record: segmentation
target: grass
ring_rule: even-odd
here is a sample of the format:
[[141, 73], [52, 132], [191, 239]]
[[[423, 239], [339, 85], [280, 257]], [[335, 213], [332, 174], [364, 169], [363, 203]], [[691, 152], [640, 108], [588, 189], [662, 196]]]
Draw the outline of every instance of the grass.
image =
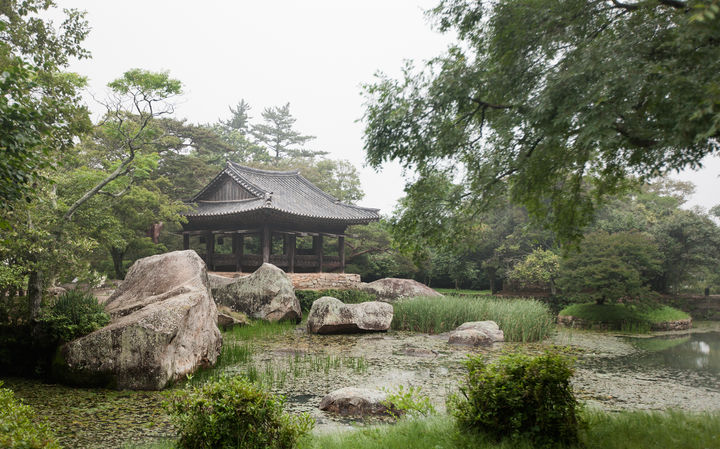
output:
[[328, 375], [332, 370], [345, 369], [355, 374], [365, 374], [368, 369], [368, 363], [364, 357], [343, 356], [323, 354], [312, 354], [290, 353], [282, 360], [267, 360], [260, 364], [255, 361], [255, 342], [295, 330], [296, 323], [256, 321], [247, 326], [236, 327], [224, 332], [221, 353], [215, 365], [211, 368], [200, 370], [187, 378], [191, 385], [201, 385], [210, 380], [218, 378], [223, 372], [228, 371], [246, 376], [249, 380], [269, 388], [282, 387], [289, 381], [299, 378], [323, 374]]
[[249, 365], [252, 360], [253, 352], [253, 341], [263, 339], [291, 331], [297, 326], [293, 322], [269, 322], [258, 320], [246, 326], [237, 326], [223, 332], [223, 342], [220, 354], [215, 365], [210, 368], [202, 369], [187, 378], [192, 384], [199, 385], [217, 377], [220, 373], [229, 367], [241, 365]]
[[664, 322], [681, 320], [691, 318], [686, 313], [668, 306], [661, 306], [653, 308], [642, 308], [620, 304], [607, 304], [599, 305], [595, 303], [585, 303], [583, 304], [573, 304], [558, 312], [562, 316], [572, 316], [595, 323], [602, 323], [613, 329], [633, 331], [649, 331], [652, 324]]
[[678, 411], [658, 412], [636, 411], [626, 411], [618, 413], [606, 413], [598, 412], [586, 414], [587, 428], [582, 435], [582, 440], [588, 449], [600, 448], [607, 449], [625, 449], [633, 448], [654, 449], [668, 448], [679, 449], [716, 448], [720, 447], [720, 413], [716, 412], [712, 413], [708, 412], [698, 413]]
[[673, 308], [669, 306], [662, 306], [660, 307], [649, 311], [642, 314], [652, 323], [657, 323], [682, 320], [690, 318], [690, 315], [680, 310]]
[[486, 296], [491, 294], [491, 290], [477, 290], [465, 289], [443, 288], [435, 288], [434, 290], [445, 295], [473, 296]]
[[[627, 411], [618, 413], [596, 412], [585, 413], [586, 426], [580, 433], [581, 447], [585, 449], [667, 449], [699, 449], [720, 447], [720, 413], [698, 413], [677, 411], [661, 412]], [[322, 435], [313, 435], [300, 443], [300, 449], [457, 449], [487, 449], [534, 448], [533, 444], [525, 440], [508, 440], [497, 442], [460, 432], [455, 427], [451, 418], [446, 415], [426, 419], [402, 420], [397, 425], [385, 425], [369, 427], [353, 431], [338, 432]]]
[[543, 340], [555, 329], [554, 320], [547, 306], [539, 301], [527, 299], [503, 299], [495, 297], [461, 297], [448, 296], [444, 297], [421, 297], [394, 303], [393, 329], [430, 333], [440, 333], [452, 330], [465, 322], [489, 320], [495, 321], [504, 332], [506, 341], [526, 342]]

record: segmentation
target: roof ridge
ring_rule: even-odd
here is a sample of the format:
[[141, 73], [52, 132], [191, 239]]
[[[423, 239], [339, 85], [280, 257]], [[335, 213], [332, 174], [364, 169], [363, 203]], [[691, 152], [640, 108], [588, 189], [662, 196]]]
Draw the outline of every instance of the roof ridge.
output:
[[229, 163], [227, 167], [223, 171], [228, 173], [232, 178], [242, 186], [255, 195], [259, 198], [272, 193], [260, 187], [243, 177], [236, 166], [237, 164], [228, 161]]
[[289, 170], [285, 171], [275, 170], [262, 169], [246, 166], [230, 161], [228, 161], [232, 168], [238, 171], [245, 171], [253, 173], [271, 175], [290, 176], [299, 175], [299, 170]]

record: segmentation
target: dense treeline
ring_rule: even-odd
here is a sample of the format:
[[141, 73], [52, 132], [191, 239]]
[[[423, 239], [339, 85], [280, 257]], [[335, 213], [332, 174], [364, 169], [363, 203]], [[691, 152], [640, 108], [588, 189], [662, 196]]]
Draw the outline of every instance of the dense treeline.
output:
[[702, 293], [707, 287], [712, 291], [720, 290], [720, 228], [717, 223], [719, 208], [714, 208], [708, 213], [700, 208], [683, 208], [694, 188], [693, 184], [661, 178], [647, 184], [639, 184], [627, 194], [611, 199], [596, 214], [583, 233], [583, 239], [574, 244], [564, 244], [538, 222], [530, 218], [524, 209], [506, 202], [470, 220], [441, 220], [437, 226], [444, 226], [447, 239], [425, 238], [413, 215], [420, 213], [419, 206], [406, 198], [393, 221], [393, 234], [399, 244], [411, 254], [420, 267], [414, 275], [436, 286], [501, 290], [540, 290], [603, 302], [607, 299], [648, 294], [652, 292], [675, 294], [683, 292]]

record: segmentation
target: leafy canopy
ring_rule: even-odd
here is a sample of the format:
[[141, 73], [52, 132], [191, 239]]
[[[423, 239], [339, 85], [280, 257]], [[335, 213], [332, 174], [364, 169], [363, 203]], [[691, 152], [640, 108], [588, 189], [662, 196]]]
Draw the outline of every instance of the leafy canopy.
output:
[[[718, 102], [720, 63], [720, 20], [714, 19], [710, 2], [662, 0], [631, 3], [602, 0], [538, 0], [483, 2], [467, 0], [444, 0], [428, 14], [440, 31], [457, 33], [458, 42], [419, 71], [409, 62], [400, 80], [380, 74], [375, 83], [364, 87], [367, 107], [364, 117], [367, 161], [375, 167], [394, 159], [419, 172], [414, 186], [441, 175], [458, 183], [457, 201], [439, 203], [437, 216], [451, 215], [459, 208], [472, 211], [486, 207], [509, 188], [512, 201], [524, 204], [533, 215], [547, 220], [562, 239], [577, 239], [604, 198], [628, 188], [630, 176], [643, 180], [673, 170], [699, 167], [703, 156], [719, 152]], [[694, 6], [707, 6], [708, 18], [698, 21]], [[409, 185], [408, 196], [417, 194]]]
[[[44, 180], [48, 169], [55, 165], [61, 153], [72, 146], [73, 140], [89, 123], [86, 108], [80, 105], [79, 89], [84, 86], [84, 79], [74, 74], [61, 73], [67, 67], [70, 57], [85, 58], [90, 56], [80, 45], [89, 31], [83, 13], [76, 10], [64, 10], [64, 21], [57, 30], [51, 21], [41, 19], [40, 14], [55, 7], [55, 2], [48, 0], [9, 0], [0, 2], [0, 99], [0, 209], [12, 209], [16, 200], [29, 199], [32, 195], [32, 184]], [[0, 223], [8, 224], [1, 217]]]

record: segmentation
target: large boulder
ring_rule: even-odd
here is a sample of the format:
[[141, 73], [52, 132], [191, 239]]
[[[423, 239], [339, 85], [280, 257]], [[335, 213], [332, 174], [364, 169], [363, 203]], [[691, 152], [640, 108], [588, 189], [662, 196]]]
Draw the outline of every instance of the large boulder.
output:
[[378, 331], [388, 331], [393, 317], [393, 307], [389, 304], [382, 302], [374, 301], [355, 304], [345, 304], [333, 297], [325, 296], [314, 301], [308, 316], [307, 327], [308, 332], [322, 334], [352, 333]]
[[292, 281], [282, 270], [271, 264], [265, 263], [252, 274], [248, 276], [235, 279], [227, 285], [212, 289], [212, 293], [217, 304], [227, 306], [235, 311], [243, 313], [251, 317], [271, 321], [290, 320], [300, 322], [302, 315], [300, 303], [295, 295]]
[[346, 387], [332, 392], [325, 396], [321, 401], [319, 407], [322, 410], [337, 414], [344, 416], [376, 416], [391, 415], [398, 416], [401, 412], [388, 402], [387, 394], [381, 391], [352, 387]]
[[205, 264], [193, 250], [166, 253], [137, 260], [127, 273], [126, 279], [107, 301], [105, 308], [112, 318], [109, 325], [63, 346], [54, 366], [55, 375], [69, 383], [110, 386], [120, 389], [162, 389], [169, 383], [183, 378], [201, 366], [214, 365], [220, 352], [222, 338], [217, 326], [217, 309], [209, 290]]
[[448, 343], [457, 345], [476, 346], [489, 345], [495, 342], [500, 342], [504, 341], [504, 333], [494, 321], [478, 321], [474, 322], [467, 322], [450, 332]]
[[208, 280], [211, 290], [223, 287], [228, 285], [234, 282], [236, 278], [228, 277], [211, 273], [208, 273]]
[[414, 280], [397, 278], [384, 278], [370, 283], [362, 283], [359, 288], [361, 290], [375, 295], [378, 300], [388, 302], [392, 302], [399, 299], [417, 297], [429, 297], [444, 296], [425, 285]]

